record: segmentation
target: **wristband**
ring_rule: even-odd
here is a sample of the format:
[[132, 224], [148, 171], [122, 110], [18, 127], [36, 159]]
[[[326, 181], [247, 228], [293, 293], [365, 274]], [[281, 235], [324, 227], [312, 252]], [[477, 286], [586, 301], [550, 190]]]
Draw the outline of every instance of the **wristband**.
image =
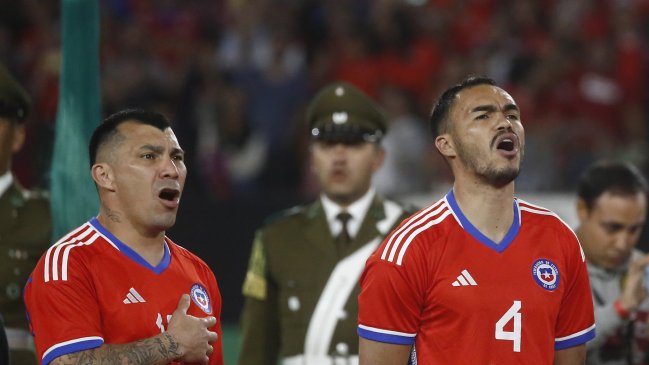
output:
[[625, 320], [629, 318], [630, 314], [622, 305], [622, 304], [619, 298], [613, 304], [613, 306], [617, 314], [618, 314], [620, 318], [625, 319]]

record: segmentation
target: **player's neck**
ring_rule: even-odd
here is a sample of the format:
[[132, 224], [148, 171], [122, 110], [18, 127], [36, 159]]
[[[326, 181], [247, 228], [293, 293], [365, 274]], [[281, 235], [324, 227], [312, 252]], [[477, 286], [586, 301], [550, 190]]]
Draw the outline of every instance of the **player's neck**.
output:
[[164, 244], [165, 232], [157, 230], [153, 231], [146, 229], [137, 227], [128, 221], [122, 220], [118, 221], [112, 220], [104, 214], [99, 214], [97, 218], [102, 225], [112, 234], [125, 245], [132, 249], [146, 261], [153, 266], [157, 266], [161, 261], [164, 256]]
[[509, 230], [514, 220], [514, 213], [512, 207], [513, 202], [514, 186], [513, 182], [501, 188], [496, 188], [488, 185], [480, 184], [463, 184], [457, 181], [453, 188], [454, 195], [459, 206], [463, 213], [471, 223], [482, 233], [493, 241], [498, 243], [502, 240]]

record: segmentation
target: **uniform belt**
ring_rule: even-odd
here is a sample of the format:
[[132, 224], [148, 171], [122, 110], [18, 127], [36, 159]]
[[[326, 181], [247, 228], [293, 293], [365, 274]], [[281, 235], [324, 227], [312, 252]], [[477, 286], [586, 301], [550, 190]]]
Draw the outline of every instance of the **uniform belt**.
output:
[[357, 355], [343, 356], [319, 356], [299, 355], [294, 356], [283, 358], [282, 365], [359, 365], [359, 359]]
[[34, 346], [33, 338], [27, 330], [14, 328], [5, 328], [8, 344], [9, 349], [14, 350], [25, 350], [34, 351], [35, 347]]

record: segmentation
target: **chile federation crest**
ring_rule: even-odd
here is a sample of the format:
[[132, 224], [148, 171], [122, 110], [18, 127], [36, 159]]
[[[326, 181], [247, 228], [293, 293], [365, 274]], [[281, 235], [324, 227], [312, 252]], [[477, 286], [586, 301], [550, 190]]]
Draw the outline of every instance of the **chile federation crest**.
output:
[[550, 291], [554, 291], [558, 287], [560, 280], [560, 276], [559, 271], [557, 267], [552, 261], [545, 259], [539, 259], [534, 262], [532, 269], [532, 275], [536, 282], [544, 289]]
[[200, 284], [196, 283], [192, 287], [190, 291], [190, 296], [194, 302], [200, 308], [209, 315], [212, 311], [212, 307], [210, 298], [206, 289]]

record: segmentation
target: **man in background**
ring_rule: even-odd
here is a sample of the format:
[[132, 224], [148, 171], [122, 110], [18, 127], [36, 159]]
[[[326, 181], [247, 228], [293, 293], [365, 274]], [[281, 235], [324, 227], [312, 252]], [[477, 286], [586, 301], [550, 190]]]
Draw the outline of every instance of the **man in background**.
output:
[[243, 289], [246, 300], [242, 316], [242, 343], [239, 365], [275, 365], [280, 359], [283, 365], [300, 364], [316, 365], [340, 363], [352, 365], [358, 363], [358, 341], [356, 335], [358, 280], [365, 260], [388, 232], [406, 217], [406, 211], [399, 205], [378, 195], [371, 184], [372, 176], [382, 165], [385, 153], [380, 143], [387, 130], [386, 120], [373, 101], [356, 88], [346, 83], [334, 83], [323, 88], [314, 98], [307, 111], [307, 121], [311, 139], [310, 147], [312, 170], [320, 184], [321, 192], [320, 198], [311, 204], [296, 207], [280, 213], [273, 217], [257, 232]]
[[25, 309], [22, 299], [23, 289], [30, 273], [33, 269], [42, 253], [47, 250], [50, 242], [51, 224], [48, 198], [40, 193], [29, 191], [23, 188], [11, 172], [12, 156], [20, 150], [25, 140], [25, 120], [30, 110], [31, 102], [27, 93], [10, 74], [6, 68], [0, 64], [0, 313], [4, 317], [10, 354], [10, 365], [26, 365], [37, 364], [32, 338], [29, 332]]
[[645, 270], [649, 261], [649, 257], [636, 248], [646, 216], [647, 202], [647, 182], [638, 169], [627, 163], [602, 161], [594, 164], [585, 171], [579, 181], [577, 189], [577, 212], [579, 225], [576, 231], [586, 256], [594, 304], [597, 330], [595, 339], [587, 345], [587, 365], [649, 364], [647, 353], [649, 342], [649, 303], [647, 297]]

